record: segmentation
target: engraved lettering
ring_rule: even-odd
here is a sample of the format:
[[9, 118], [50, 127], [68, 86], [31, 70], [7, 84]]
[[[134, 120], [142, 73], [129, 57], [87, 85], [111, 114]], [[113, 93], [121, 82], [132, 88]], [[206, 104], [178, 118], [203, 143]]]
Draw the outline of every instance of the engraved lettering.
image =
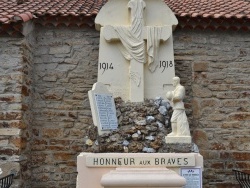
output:
[[98, 165], [98, 158], [96, 159], [95, 157], [93, 160], [93, 164], [96, 165]]
[[159, 68], [164, 70], [161, 71], [162, 74], [167, 68], [172, 67], [173, 67], [173, 62], [171, 61], [160, 61], [160, 65]]
[[161, 158], [161, 164], [165, 164], [165, 158]]
[[130, 158], [130, 165], [135, 165], [135, 159], [134, 158]]
[[112, 69], [110, 70], [114, 69], [113, 65], [114, 64], [110, 63], [102, 62], [104, 63], [99, 63], [99, 69], [104, 71], [102, 73], [102, 74], [107, 70], [108, 70]]
[[159, 165], [159, 158], [155, 158], [155, 165]]
[[175, 164], [176, 159], [172, 158], [171, 159], [172, 163]]
[[177, 164], [180, 165], [181, 165], [180, 160], [182, 158], [177, 158]]
[[124, 161], [124, 165], [128, 165], [129, 160], [127, 159], [129, 158], [125, 158]]
[[118, 158], [118, 165], [122, 165], [122, 161], [121, 163], [122, 158]]
[[102, 157], [100, 160], [100, 165], [104, 165], [105, 163], [105, 161]]
[[188, 158], [184, 158], [184, 165], [188, 165]]
[[108, 158], [106, 158], [106, 165], [110, 165], [110, 159]]

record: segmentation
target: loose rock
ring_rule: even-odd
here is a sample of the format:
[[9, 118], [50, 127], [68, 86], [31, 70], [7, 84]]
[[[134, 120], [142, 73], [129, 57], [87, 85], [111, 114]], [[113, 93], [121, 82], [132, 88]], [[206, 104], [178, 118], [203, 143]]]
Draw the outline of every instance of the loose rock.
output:
[[166, 115], [167, 113], [167, 108], [164, 106], [160, 106], [158, 110], [162, 115]]

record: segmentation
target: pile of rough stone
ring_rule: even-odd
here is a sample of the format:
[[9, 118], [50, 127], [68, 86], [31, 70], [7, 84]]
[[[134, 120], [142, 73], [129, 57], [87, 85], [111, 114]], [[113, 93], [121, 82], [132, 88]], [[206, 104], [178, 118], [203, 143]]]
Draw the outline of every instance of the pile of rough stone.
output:
[[137, 103], [125, 102], [120, 98], [116, 98], [115, 101], [116, 108], [118, 121], [118, 129], [109, 133], [98, 136], [97, 128], [93, 125], [94, 126], [89, 127], [88, 135], [85, 139], [84, 152], [117, 152], [132, 153], [145, 152], [149, 153], [162, 152], [190, 152], [191, 144], [182, 144], [174, 145], [176, 144], [166, 145], [165, 142], [165, 136], [171, 132], [171, 128], [170, 121], [172, 113], [172, 108], [169, 102], [158, 97], [154, 100], [146, 100], [142, 103]]

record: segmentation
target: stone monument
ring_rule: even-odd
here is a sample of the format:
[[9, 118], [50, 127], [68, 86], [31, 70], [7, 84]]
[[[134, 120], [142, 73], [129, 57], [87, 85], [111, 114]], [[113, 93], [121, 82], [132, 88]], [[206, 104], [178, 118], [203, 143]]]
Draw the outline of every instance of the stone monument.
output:
[[172, 11], [160, 0], [110, 0], [100, 11], [95, 20], [97, 29], [100, 30], [100, 44], [99, 57], [98, 80], [108, 86], [109, 91], [113, 93], [115, 97], [120, 97], [125, 101], [129, 100], [132, 102], [143, 102], [145, 98], [154, 98], [157, 96], [164, 97], [166, 92], [172, 89], [171, 79], [175, 76], [173, 48], [173, 42], [172, 31], [178, 22]]
[[[179, 188], [184, 187], [201, 188], [203, 163], [202, 155], [190, 151], [179, 153], [170, 153], [168, 149], [161, 147], [173, 144], [181, 145], [185, 149], [191, 146], [191, 139], [183, 102], [183, 98], [185, 94], [185, 88], [180, 85], [180, 80], [175, 77], [172, 32], [178, 22], [172, 11], [160, 0], [110, 0], [103, 7], [96, 18], [96, 29], [100, 30], [100, 44], [98, 68], [98, 81], [89, 92], [89, 96], [94, 124], [98, 127], [98, 135], [94, 136], [91, 130], [91, 146], [86, 147], [86, 153], [81, 153], [77, 158], [77, 169], [78, 173], [77, 188], [142, 188], [146, 187], [153, 188]], [[169, 118], [167, 110], [169, 103], [164, 99], [167, 92], [167, 97], [173, 104], [174, 112], [171, 120], [172, 126], [172, 132], [165, 137]], [[113, 95], [116, 103], [118, 122], [115, 117], [115, 107], [113, 103]], [[171, 84], [174, 76], [174, 85]]]

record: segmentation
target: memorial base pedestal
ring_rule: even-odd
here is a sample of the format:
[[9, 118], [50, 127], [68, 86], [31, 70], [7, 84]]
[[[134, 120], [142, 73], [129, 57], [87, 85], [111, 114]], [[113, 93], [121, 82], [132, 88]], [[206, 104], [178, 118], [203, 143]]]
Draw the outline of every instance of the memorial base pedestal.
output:
[[[126, 153], [81, 153], [77, 158], [77, 169], [78, 173], [77, 182], [77, 188], [104, 188], [117, 188], [121, 185], [122, 188], [143, 188], [147, 187], [151, 188], [164, 187], [172, 188], [183, 187], [178, 184], [172, 185], [172, 179], [179, 179], [174, 183], [184, 183], [180, 172], [184, 169], [191, 168], [197, 168], [202, 170], [203, 166], [203, 158], [200, 154], [196, 153]], [[130, 183], [128, 184], [122, 184], [122, 178], [126, 179], [124, 183]], [[117, 181], [121, 183], [119, 186], [115, 184]], [[200, 186], [192, 188], [202, 188]]]
[[166, 168], [117, 168], [116, 170], [112, 170], [107, 174], [103, 175], [101, 181], [101, 185], [105, 188], [146, 188], [144, 187], [153, 188], [182, 188], [186, 183], [186, 179], [179, 175], [175, 172]]

